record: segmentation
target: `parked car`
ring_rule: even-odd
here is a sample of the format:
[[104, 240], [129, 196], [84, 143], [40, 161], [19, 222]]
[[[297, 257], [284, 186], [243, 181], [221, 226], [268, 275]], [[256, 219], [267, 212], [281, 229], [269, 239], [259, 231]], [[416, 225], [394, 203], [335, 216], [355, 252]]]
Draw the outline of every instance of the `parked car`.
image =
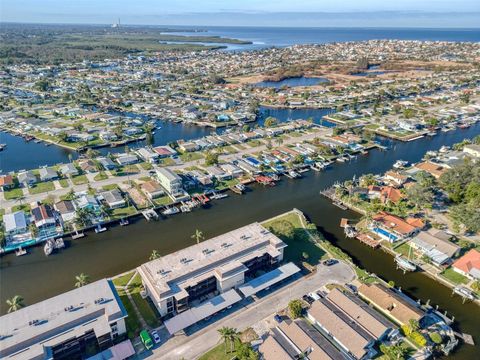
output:
[[161, 339], [157, 331], [156, 330], [152, 330], [150, 334], [153, 339], [155, 343], [155, 344], [159, 344], [161, 341]]
[[282, 321], [282, 317], [280, 315], [276, 314], [274, 315], [274, 319], [277, 323], [281, 323]]
[[312, 304], [314, 301], [314, 299], [308, 295], [304, 295], [303, 294], [302, 299], [309, 304]]
[[327, 266], [330, 266], [338, 263], [338, 260], [334, 259], [328, 259], [324, 261], [323, 264]]

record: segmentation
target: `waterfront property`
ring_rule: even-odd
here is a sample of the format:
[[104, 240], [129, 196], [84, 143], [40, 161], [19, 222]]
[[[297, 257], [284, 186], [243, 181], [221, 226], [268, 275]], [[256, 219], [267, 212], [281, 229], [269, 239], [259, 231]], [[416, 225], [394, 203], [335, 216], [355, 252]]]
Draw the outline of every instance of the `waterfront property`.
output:
[[394, 333], [395, 326], [389, 321], [383, 318], [367, 305], [359, 299], [352, 295], [348, 295], [338, 289], [334, 289], [325, 297], [320, 298], [311, 305], [307, 312], [307, 317], [324, 335], [332, 340], [343, 352], [356, 359], [372, 358], [376, 353], [374, 346], [376, 342], [386, 339]]
[[156, 168], [156, 174], [160, 184], [172, 198], [172, 199], [176, 200], [186, 195], [185, 191], [183, 188], [183, 183], [182, 178], [171, 170], [167, 168]]
[[418, 226], [418, 219], [413, 219], [409, 218], [406, 220], [386, 212], [381, 212], [373, 216], [373, 218], [370, 227], [372, 231], [383, 239], [388, 241], [392, 243], [405, 238], [409, 237], [413, 235], [421, 229], [424, 225]]
[[103, 279], [29, 306], [0, 317], [1, 340], [0, 357], [4, 359], [71, 359], [88, 357], [107, 349], [124, 338], [126, 331], [125, 320], [127, 313], [111, 281]]
[[416, 303], [404, 296], [397, 293], [393, 290], [388, 288], [381, 284], [376, 283], [374, 284], [362, 284], [358, 290], [359, 294], [387, 316], [401, 325], [408, 324], [410, 320], [420, 321], [423, 317], [424, 313]]
[[449, 241], [450, 235], [442, 231], [435, 231], [432, 229], [428, 231], [422, 231], [410, 240], [409, 245], [431, 260], [434, 265], [442, 265], [451, 261], [451, 259], [459, 253], [461, 248], [457, 245]]
[[[233, 299], [239, 299], [237, 291], [229, 292], [234, 289], [238, 288], [248, 296], [269, 286], [267, 280], [274, 280], [279, 281], [297, 272], [298, 268], [292, 264], [288, 268], [278, 269], [277, 273], [268, 273], [275, 270], [283, 260], [283, 250], [288, 245], [256, 222], [155, 260], [143, 264], [138, 269], [147, 292], [162, 317], [171, 316], [184, 312], [219, 294], [223, 295], [223, 299], [216, 299], [229, 302]], [[266, 285], [248, 283], [263, 272], [267, 272], [269, 279], [263, 279]], [[250, 284], [249, 288], [241, 288], [245, 283]]]
[[473, 279], [480, 280], [480, 252], [475, 249], [472, 249], [463, 256], [453, 263], [452, 267], [453, 267], [454, 271], [467, 277]]

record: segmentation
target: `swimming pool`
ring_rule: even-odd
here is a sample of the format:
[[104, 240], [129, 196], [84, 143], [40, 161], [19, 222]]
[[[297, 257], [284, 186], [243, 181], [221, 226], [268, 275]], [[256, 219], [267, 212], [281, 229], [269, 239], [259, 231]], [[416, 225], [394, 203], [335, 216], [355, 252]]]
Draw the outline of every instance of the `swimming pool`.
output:
[[379, 228], [375, 227], [374, 229], [373, 227], [373, 232], [374, 232], [390, 241], [390, 242], [394, 242], [398, 240], [398, 237], [395, 235], [381, 228]]

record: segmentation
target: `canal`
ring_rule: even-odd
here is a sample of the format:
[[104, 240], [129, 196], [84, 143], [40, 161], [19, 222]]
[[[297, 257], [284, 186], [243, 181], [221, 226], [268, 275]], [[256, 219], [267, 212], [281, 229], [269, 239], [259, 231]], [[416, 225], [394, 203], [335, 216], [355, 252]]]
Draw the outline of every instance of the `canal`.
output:
[[[468, 303], [462, 304], [458, 296], [452, 297], [449, 289], [420, 273], [403, 274], [395, 269], [393, 258], [380, 250], [374, 250], [344, 236], [338, 225], [342, 217], [354, 218], [359, 216], [352, 212], [341, 210], [319, 195], [319, 191], [334, 183], [367, 173], [382, 173], [389, 169], [396, 160], [418, 161], [426, 151], [438, 149], [443, 145], [449, 145], [480, 134], [480, 122], [468, 129], [442, 133], [432, 138], [424, 138], [411, 143], [394, 142], [391, 151], [372, 151], [368, 156], [360, 156], [348, 163], [336, 165], [321, 173], [310, 172], [301, 180], [283, 179], [275, 188], [265, 188], [254, 185], [252, 192], [242, 196], [234, 196], [215, 202], [209, 209], [199, 209], [191, 213], [178, 215], [168, 219], [148, 223], [141, 219], [127, 227], [115, 227], [102, 234], [89, 233], [86, 238], [69, 242], [69, 247], [60, 253], [46, 258], [41, 247], [30, 249], [30, 255], [18, 258], [11, 254], [1, 257], [0, 277], [2, 289], [0, 302], [2, 314], [6, 311], [5, 300], [17, 294], [24, 297], [27, 305], [73, 288], [74, 276], [82, 272], [87, 273], [93, 280], [127, 271], [148, 260], [149, 255], [154, 248], [162, 254], [167, 254], [193, 244], [191, 236], [196, 229], [200, 229], [209, 238], [255, 221], [261, 221], [295, 207], [303, 211], [316, 224], [327, 239], [347, 252], [357, 264], [385, 279], [392, 280], [408, 294], [424, 302], [428, 300], [455, 317], [458, 329], [474, 336], [476, 342], [480, 344], [480, 309], [475, 305]], [[463, 345], [455, 353], [455, 359], [476, 359], [480, 351], [479, 347]]]

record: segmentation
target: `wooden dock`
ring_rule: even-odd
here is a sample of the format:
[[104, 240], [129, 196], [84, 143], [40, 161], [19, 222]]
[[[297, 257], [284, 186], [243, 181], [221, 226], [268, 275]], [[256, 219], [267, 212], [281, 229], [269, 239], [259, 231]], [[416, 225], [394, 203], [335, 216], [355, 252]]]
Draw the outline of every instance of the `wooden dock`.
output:
[[380, 245], [379, 241], [375, 239], [370, 235], [365, 233], [361, 233], [356, 236], [356, 240], [357, 239], [366, 245], [374, 249], [375, 249], [381, 246]]

